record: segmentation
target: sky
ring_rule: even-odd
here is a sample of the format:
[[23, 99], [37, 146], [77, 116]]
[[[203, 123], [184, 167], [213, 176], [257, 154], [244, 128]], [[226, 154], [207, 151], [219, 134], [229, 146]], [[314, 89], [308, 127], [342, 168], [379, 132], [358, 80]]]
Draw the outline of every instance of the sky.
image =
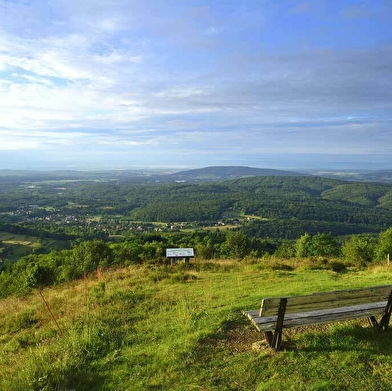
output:
[[392, 0], [199, 0], [0, 0], [0, 168], [29, 168], [118, 169], [174, 167], [191, 168], [219, 165], [242, 165], [271, 168], [392, 169]]

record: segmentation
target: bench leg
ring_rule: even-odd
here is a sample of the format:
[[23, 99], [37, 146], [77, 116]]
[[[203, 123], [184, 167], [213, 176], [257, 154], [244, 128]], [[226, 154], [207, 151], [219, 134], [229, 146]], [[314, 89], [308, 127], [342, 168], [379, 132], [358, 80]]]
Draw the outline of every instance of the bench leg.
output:
[[278, 351], [280, 348], [282, 337], [283, 330], [281, 328], [280, 330], [276, 330], [274, 334], [272, 344], [272, 348]]
[[391, 315], [391, 313], [386, 313], [382, 318], [379, 325], [379, 329], [382, 331], [386, 331], [388, 328]]
[[375, 316], [372, 316], [367, 318], [370, 325], [371, 326], [377, 328], [379, 327], [379, 323], [377, 321]]
[[389, 323], [392, 311], [392, 292], [391, 292], [386, 306], [384, 314], [381, 320], [379, 325], [379, 329], [382, 331], [386, 331], [388, 328]]
[[270, 331], [268, 331], [264, 333], [266, 340], [268, 343], [270, 347], [274, 346], [272, 345], [273, 339], [273, 333]]
[[281, 344], [283, 328], [283, 325], [287, 302], [287, 298], [283, 298], [280, 300], [280, 304], [279, 306], [277, 320], [275, 330], [273, 334], [272, 342], [272, 346], [271, 347], [277, 351], [279, 350]]
[[270, 331], [263, 334], [265, 334], [266, 342], [267, 340], [269, 346], [277, 351], [279, 350], [281, 343], [283, 331], [282, 329], [278, 330], [274, 330], [276, 331], [274, 333]]

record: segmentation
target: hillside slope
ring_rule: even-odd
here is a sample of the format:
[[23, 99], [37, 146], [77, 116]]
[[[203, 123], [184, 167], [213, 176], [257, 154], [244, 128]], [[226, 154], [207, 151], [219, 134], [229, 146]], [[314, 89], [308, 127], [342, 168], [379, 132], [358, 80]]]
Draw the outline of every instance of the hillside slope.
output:
[[392, 390], [390, 371], [392, 364], [392, 332], [375, 333], [364, 320], [319, 326], [284, 334], [282, 351], [277, 354], [266, 348], [262, 342], [263, 336], [242, 315], [241, 310], [257, 308], [263, 297], [304, 294], [320, 291], [372, 286], [391, 283], [391, 269], [384, 268], [340, 274], [319, 270], [276, 269], [280, 264], [215, 263], [192, 264], [186, 271], [179, 265], [168, 268], [152, 265], [108, 271], [103, 270], [99, 278], [93, 274], [87, 279], [43, 290], [43, 296], [57, 320], [58, 328], [37, 290], [24, 297], [0, 300], [0, 362], [1, 368], [0, 389], [9, 391], [52, 390], [104, 391], [115, 390], [165, 390], [180, 391], [190, 389], [219, 390], [332, 390]]
[[[337, 235], [366, 232], [378, 232], [392, 225], [392, 185], [364, 184], [317, 177], [277, 177], [269, 176], [242, 178], [221, 182], [193, 185], [180, 184], [160, 187], [159, 194], [151, 195], [152, 188], [144, 188], [144, 199], [149, 201], [138, 206], [131, 211], [131, 217], [136, 220], [149, 221], [163, 221], [180, 222], [228, 220], [250, 215], [263, 219], [258, 221], [254, 220], [248, 224], [254, 228], [248, 234], [265, 236], [295, 238], [307, 230], [333, 233]], [[287, 228], [279, 228], [282, 224]]]

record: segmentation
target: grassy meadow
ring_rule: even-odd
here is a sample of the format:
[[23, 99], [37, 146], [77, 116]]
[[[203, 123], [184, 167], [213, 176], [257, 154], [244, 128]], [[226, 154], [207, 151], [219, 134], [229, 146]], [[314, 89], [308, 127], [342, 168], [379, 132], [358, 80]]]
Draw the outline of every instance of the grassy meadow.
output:
[[282, 351], [277, 353], [269, 349], [263, 341], [263, 337], [242, 314], [242, 310], [258, 308], [263, 297], [270, 296], [304, 294], [321, 291], [389, 284], [392, 279], [392, 267], [380, 266], [362, 270], [353, 269], [345, 272], [336, 272], [327, 268], [315, 269], [305, 262], [298, 265], [269, 260], [251, 263], [229, 261], [213, 262], [195, 262], [187, 268], [181, 264], [170, 266], [152, 264], [115, 270], [104, 270], [101, 275], [91, 275], [84, 279], [46, 289], [42, 293], [58, 323], [58, 328], [37, 289], [22, 297], [12, 297], [0, 301], [0, 390], [242, 390], [392, 390], [392, 332], [379, 333], [368, 326], [366, 320], [362, 320], [285, 330]]

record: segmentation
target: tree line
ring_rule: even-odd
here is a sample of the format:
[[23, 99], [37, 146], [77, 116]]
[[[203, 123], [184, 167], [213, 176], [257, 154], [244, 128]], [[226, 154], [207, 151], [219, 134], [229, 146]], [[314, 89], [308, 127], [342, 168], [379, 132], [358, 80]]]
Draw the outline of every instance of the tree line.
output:
[[364, 267], [373, 262], [384, 260], [388, 254], [392, 254], [392, 227], [376, 235], [351, 235], [342, 242], [330, 233], [318, 233], [313, 235], [305, 233], [295, 240], [289, 241], [279, 241], [249, 237], [237, 230], [229, 231], [196, 231], [188, 233], [179, 232], [167, 234], [156, 233], [134, 235], [126, 240], [117, 243], [109, 242], [99, 239], [77, 242], [70, 250], [53, 251], [48, 254], [33, 254], [23, 257], [18, 262], [4, 262], [1, 267], [0, 278], [0, 297], [16, 294], [20, 294], [32, 288], [56, 284], [80, 278], [86, 273], [91, 273], [96, 271], [98, 267], [124, 267], [132, 264], [155, 263], [167, 263], [165, 256], [165, 249], [171, 247], [194, 247], [196, 259], [210, 260], [228, 258], [240, 260], [246, 258], [259, 262], [268, 262], [271, 256], [279, 258], [335, 258], [353, 265]]

